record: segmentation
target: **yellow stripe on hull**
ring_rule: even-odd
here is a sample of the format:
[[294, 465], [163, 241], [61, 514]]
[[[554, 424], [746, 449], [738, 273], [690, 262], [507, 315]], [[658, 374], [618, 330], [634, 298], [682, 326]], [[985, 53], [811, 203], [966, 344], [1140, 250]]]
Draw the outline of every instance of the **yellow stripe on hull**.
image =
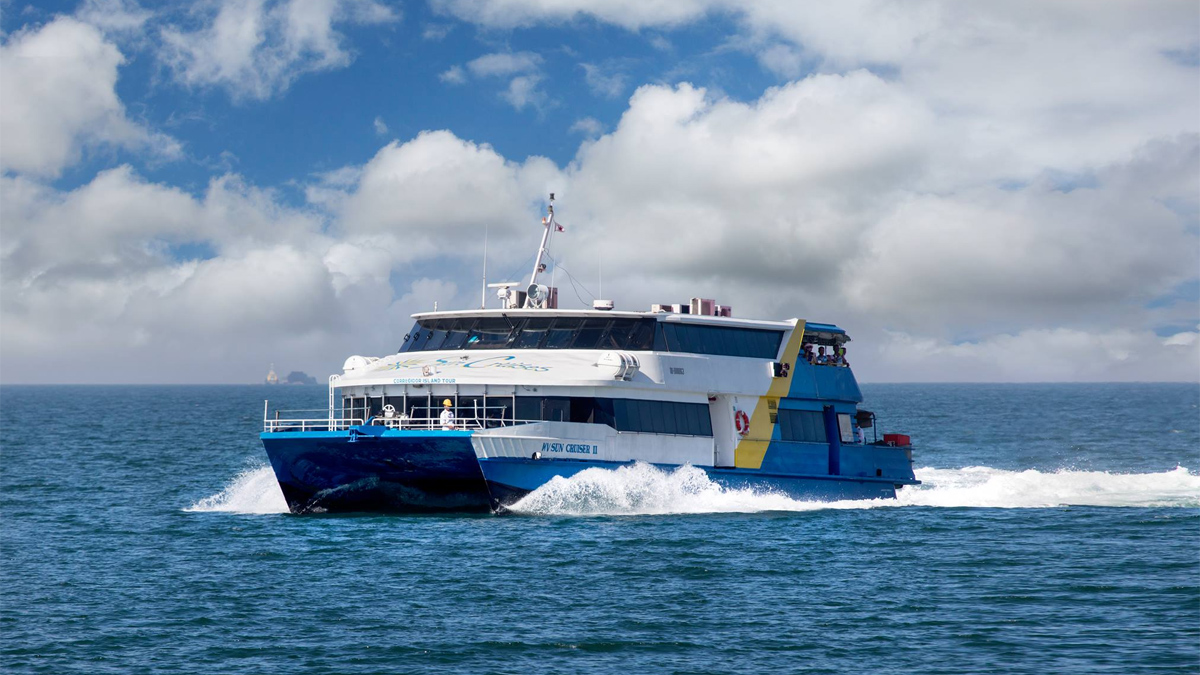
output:
[[779, 400], [787, 395], [791, 388], [792, 378], [795, 371], [806, 322], [799, 320], [784, 350], [782, 360], [788, 367], [788, 372], [785, 377], [773, 379], [765, 396], [760, 396], [750, 417], [748, 433], [740, 440], [735, 448], [735, 468], [760, 469], [776, 425]]

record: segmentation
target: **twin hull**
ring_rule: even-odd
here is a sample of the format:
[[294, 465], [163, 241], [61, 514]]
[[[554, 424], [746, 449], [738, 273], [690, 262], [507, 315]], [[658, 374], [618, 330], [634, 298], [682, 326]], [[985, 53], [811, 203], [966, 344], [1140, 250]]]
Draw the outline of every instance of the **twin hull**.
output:
[[501, 511], [555, 477], [569, 477], [588, 468], [615, 469], [633, 462], [622, 457], [634, 456], [665, 469], [681, 466], [678, 461], [656, 462], [654, 448], [662, 448], [662, 457], [676, 457], [694, 447], [692, 465], [704, 470], [714, 482], [729, 488], [749, 488], [806, 500], [893, 498], [897, 487], [914, 483], [910, 449], [870, 444], [838, 444], [767, 441], [759, 468], [714, 467], [711, 439], [620, 433], [605, 425], [546, 422], [480, 431], [420, 431], [361, 425], [344, 431], [273, 431], [260, 435], [291, 512], [340, 511], [436, 512], [441, 511]]

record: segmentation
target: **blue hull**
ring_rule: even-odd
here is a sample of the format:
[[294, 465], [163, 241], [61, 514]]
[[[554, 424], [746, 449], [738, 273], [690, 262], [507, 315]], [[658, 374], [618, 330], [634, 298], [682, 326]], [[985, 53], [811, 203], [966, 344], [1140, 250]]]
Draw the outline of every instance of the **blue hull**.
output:
[[[913, 484], [918, 481], [901, 479], [899, 483], [889, 478], [834, 476], [804, 476], [771, 474], [756, 470], [726, 468], [696, 467], [705, 471], [712, 481], [728, 489], [747, 489], [784, 495], [793, 499], [805, 501], [827, 501], [895, 498], [897, 487], [904, 484]], [[479, 461], [490, 493], [492, 510], [502, 511], [555, 477], [569, 477], [590, 468], [615, 469], [630, 463], [565, 460], [497, 458]], [[670, 470], [678, 467], [663, 464], [659, 468]]]
[[360, 430], [329, 432], [320, 431], [262, 433], [261, 439], [290, 510], [294, 513], [330, 511], [409, 512], [488, 512], [491, 504], [484, 480], [467, 432], [422, 432], [385, 430], [381, 427], [365, 427]]
[[[294, 513], [333, 511], [348, 512], [500, 512], [556, 477], [569, 477], [589, 468], [616, 469], [630, 463], [563, 459], [476, 458], [469, 431], [404, 431], [368, 426], [343, 431], [285, 431], [262, 433], [261, 439], [290, 510]], [[808, 453], [794, 446], [790, 452], [769, 453], [762, 470], [701, 467], [715, 483], [727, 488], [771, 492], [800, 500], [823, 501], [894, 498], [897, 486], [915, 483], [907, 453], [895, 448], [842, 448], [842, 475], [815, 474], [804, 471], [814, 457], [827, 457], [826, 446], [813, 446]], [[674, 465], [659, 465], [664, 470], [675, 469]]]

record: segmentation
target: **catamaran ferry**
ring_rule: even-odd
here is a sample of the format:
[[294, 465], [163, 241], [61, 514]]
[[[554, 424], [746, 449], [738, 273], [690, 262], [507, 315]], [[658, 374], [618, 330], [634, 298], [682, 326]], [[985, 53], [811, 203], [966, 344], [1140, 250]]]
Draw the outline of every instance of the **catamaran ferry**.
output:
[[811, 500], [891, 498], [901, 486], [916, 484], [908, 436], [888, 433], [879, 439], [873, 413], [858, 408], [862, 395], [844, 355], [849, 336], [835, 325], [798, 320], [766, 321], [735, 318], [730, 308], [700, 297], [680, 305], [654, 305], [650, 311], [615, 311], [610, 301], [596, 301], [591, 309], [557, 309], [557, 289], [537, 283], [551, 235], [557, 231], [552, 197], [529, 284], [495, 283], [501, 308], [420, 313], [397, 353], [382, 357], [350, 356], [342, 374], [330, 376], [328, 410], [319, 415], [264, 410], [262, 441], [290, 510], [296, 513], [331, 511], [502, 511], [545, 483], [590, 469], [611, 470], [640, 461], [666, 469], [689, 465], [703, 469], [714, 482], [729, 488], [747, 488]]

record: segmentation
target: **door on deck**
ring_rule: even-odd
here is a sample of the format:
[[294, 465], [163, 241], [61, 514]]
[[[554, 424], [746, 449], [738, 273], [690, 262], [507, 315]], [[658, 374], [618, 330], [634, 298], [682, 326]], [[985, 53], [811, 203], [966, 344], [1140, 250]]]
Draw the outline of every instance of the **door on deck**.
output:
[[723, 467], [733, 467], [735, 463], [736, 432], [733, 419], [733, 397], [724, 395], [710, 396], [709, 406], [712, 425], [714, 448], [714, 466]]

